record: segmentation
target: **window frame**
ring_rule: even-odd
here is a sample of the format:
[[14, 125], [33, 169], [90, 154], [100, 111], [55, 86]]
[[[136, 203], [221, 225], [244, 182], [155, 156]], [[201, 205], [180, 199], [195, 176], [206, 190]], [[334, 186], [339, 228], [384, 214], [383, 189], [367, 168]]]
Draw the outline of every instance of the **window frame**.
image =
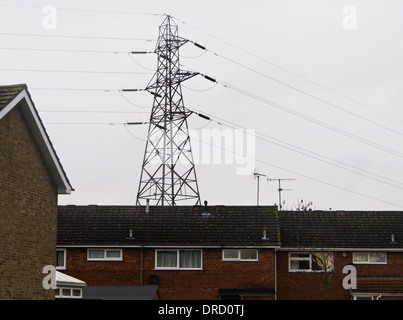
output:
[[[61, 249], [57, 248], [56, 251], [56, 270], [66, 270], [66, 249]], [[59, 252], [63, 251], [63, 265], [61, 266], [57, 266], [57, 254], [58, 250]]]
[[[330, 251], [325, 251], [323, 252], [320, 251], [316, 252], [289, 252], [288, 255], [288, 272], [303, 272], [308, 273], [333, 272], [334, 270], [334, 252]], [[332, 254], [332, 267], [331, 269], [327, 269], [315, 270], [312, 268], [313, 264], [313, 259], [314, 255], [319, 253]], [[293, 261], [305, 261], [309, 262], [309, 268], [307, 269], [292, 269], [291, 266], [291, 262]], [[304, 255], [308, 255], [308, 257], [291, 257], [292, 254]]]
[[[156, 249], [155, 252], [155, 270], [180, 270], [178, 271], [185, 270], [203, 270], [203, 250], [201, 249]], [[181, 268], [180, 265], [180, 252], [182, 251], [199, 251], [200, 253], [200, 267], [196, 268]], [[168, 252], [166, 251], [172, 252], [176, 252], [176, 266], [174, 267], [159, 267], [158, 264], [158, 252]]]
[[[369, 264], [382, 265], [387, 264], [387, 252], [353, 252], [352, 257], [352, 263], [355, 264]], [[385, 256], [385, 261], [377, 262], [371, 261], [371, 254], [384, 254]], [[354, 260], [354, 256], [358, 254], [366, 254], [368, 258], [368, 260], [366, 261], [356, 261]]]
[[[254, 262], [259, 261], [258, 253], [258, 249], [250, 248], [247, 248], [243, 249], [222, 249], [222, 261], [232, 261], [249, 262]], [[240, 258], [242, 257], [241, 251], [243, 250], [252, 250], [256, 251], [256, 259], [244, 259]], [[237, 251], [238, 253], [238, 257], [236, 258], [225, 258], [225, 254], [223, 253], [226, 251]]]
[[[55, 293], [55, 298], [70, 299], [82, 299], [82, 288], [74, 287], [68, 287], [60, 286], [62, 287], [57, 287]], [[81, 295], [77, 296], [73, 295], [73, 291], [79, 291]], [[69, 290], [70, 294], [68, 295], [63, 294], [63, 290]]]
[[[123, 261], [123, 251], [122, 249], [108, 248], [88, 248], [87, 251], [87, 261]], [[90, 251], [103, 251], [103, 258], [91, 258], [90, 255]], [[107, 257], [107, 252], [109, 251], [119, 251], [120, 255], [119, 257]]]

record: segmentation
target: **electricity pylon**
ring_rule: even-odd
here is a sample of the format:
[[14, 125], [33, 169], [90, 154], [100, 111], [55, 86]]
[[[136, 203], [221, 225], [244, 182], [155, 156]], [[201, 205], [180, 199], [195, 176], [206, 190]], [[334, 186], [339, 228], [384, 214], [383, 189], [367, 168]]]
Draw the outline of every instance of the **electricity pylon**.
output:
[[155, 52], [158, 56], [158, 62], [157, 71], [146, 88], [154, 97], [153, 105], [150, 118], [148, 134], [143, 161], [136, 204], [141, 205], [148, 199], [150, 204], [159, 206], [183, 204], [199, 205], [201, 203], [189, 135], [187, 119], [192, 112], [185, 108], [180, 83], [198, 74], [193, 72], [181, 70], [179, 60], [179, 48], [188, 41], [178, 36], [178, 28], [170, 16], [167, 16], [159, 28], [159, 36], [156, 46]]

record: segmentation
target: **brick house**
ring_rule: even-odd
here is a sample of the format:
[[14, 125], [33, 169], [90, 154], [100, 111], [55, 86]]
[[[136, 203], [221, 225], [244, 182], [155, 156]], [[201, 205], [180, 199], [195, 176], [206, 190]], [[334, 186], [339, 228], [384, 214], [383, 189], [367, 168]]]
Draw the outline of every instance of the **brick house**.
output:
[[57, 203], [59, 194], [69, 194], [72, 189], [33, 103], [26, 85], [0, 86], [0, 262], [0, 299], [54, 299], [54, 292], [50, 290], [44, 290], [42, 283], [44, 275], [42, 271], [45, 265], [54, 265], [57, 233]]
[[[333, 277], [329, 280], [328, 298], [341, 300], [348, 299], [403, 299], [403, 212], [333, 211], [309, 211], [305, 212], [291, 211], [280, 211], [279, 216], [281, 235], [281, 247], [277, 252], [277, 298], [290, 300], [299, 299], [325, 299], [325, 285], [324, 272], [317, 272], [326, 261], [321, 257], [327, 257], [329, 276]], [[351, 265], [356, 269], [357, 283], [357, 289], [346, 290], [343, 286], [343, 280], [349, 273], [343, 273], [343, 268], [347, 265]]]
[[159, 207], [121, 206], [60, 206], [58, 220], [58, 267], [62, 272], [85, 281], [88, 290], [96, 286], [102, 287], [109, 286], [113, 287], [157, 285], [160, 298], [165, 300], [222, 299], [230, 298], [257, 299], [275, 299], [275, 249], [279, 247], [279, 233], [276, 207], [215, 206]]
[[[147, 213], [145, 207], [99, 206], [60, 206], [59, 212], [58, 251], [61, 269], [66, 273], [84, 280], [91, 289], [97, 286], [132, 286], [157, 285], [161, 299], [244, 299], [313, 300], [325, 298], [325, 276], [330, 278], [327, 294], [328, 299], [346, 300], [357, 299], [401, 299], [403, 294], [403, 212], [336, 212], [311, 211], [305, 212], [277, 211], [275, 207], [234, 206], [190, 207], [151, 207]], [[355, 267], [357, 274], [357, 289], [346, 290], [343, 286], [343, 280], [348, 274], [342, 271], [347, 264]]]

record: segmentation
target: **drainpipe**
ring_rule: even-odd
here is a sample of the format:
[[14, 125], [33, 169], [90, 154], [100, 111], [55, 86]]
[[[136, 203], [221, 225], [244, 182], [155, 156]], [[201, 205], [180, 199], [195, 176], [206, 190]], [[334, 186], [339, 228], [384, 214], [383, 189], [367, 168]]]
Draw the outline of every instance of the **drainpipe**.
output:
[[143, 284], [143, 245], [141, 245], [140, 248], [140, 286], [144, 285]]
[[277, 300], [277, 248], [275, 248], [274, 251], [275, 252], [274, 259], [274, 280], [275, 284], [274, 282], [275, 296], [275, 300]]

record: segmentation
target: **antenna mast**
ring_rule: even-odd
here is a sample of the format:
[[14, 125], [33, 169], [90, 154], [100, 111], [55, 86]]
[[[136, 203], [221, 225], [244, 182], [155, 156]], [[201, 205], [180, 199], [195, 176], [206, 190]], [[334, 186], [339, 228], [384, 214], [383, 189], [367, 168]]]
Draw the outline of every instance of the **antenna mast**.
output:
[[259, 206], [260, 192], [260, 177], [262, 176], [266, 176], [266, 175], [255, 172], [254, 175], [256, 179], [257, 177], [257, 206]]
[[185, 108], [180, 83], [199, 74], [180, 70], [179, 55], [179, 48], [189, 41], [178, 36], [178, 28], [169, 14], [159, 28], [159, 36], [155, 51], [158, 56], [158, 64], [156, 72], [145, 90], [151, 93], [154, 97], [153, 105], [150, 118], [148, 134], [137, 196], [137, 206], [148, 200], [155, 205], [163, 206], [168, 205], [177, 205], [179, 201], [184, 204], [201, 205], [200, 197], [191, 147], [187, 121], [192, 112]]
[[279, 211], [283, 210], [282, 209], [281, 196], [281, 192], [284, 191], [289, 191], [292, 189], [285, 189], [281, 188], [281, 181], [288, 180], [296, 180], [294, 179], [269, 179], [268, 177], [267, 181], [278, 181], [278, 185], [279, 201]]

